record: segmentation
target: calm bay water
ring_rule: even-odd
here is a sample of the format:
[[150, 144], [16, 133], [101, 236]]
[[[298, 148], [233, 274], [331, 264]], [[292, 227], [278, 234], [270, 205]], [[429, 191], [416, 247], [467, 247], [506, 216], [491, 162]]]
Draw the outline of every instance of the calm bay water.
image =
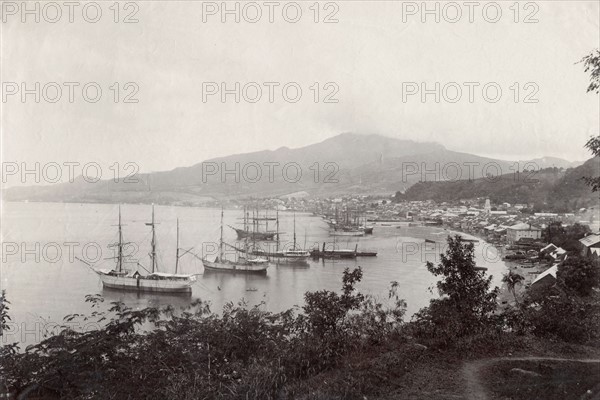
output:
[[[302, 303], [304, 292], [324, 289], [340, 291], [342, 273], [345, 268], [362, 267], [364, 276], [357, 289], [386, 301], [391, 280], [399, 282], [398, 294], [408, 302], [408, 317], [427, 304], [432, 295], [429, 289], [437, 281], [426, 269], [425, 261], [438, 262], [447, 235], [453, 233], [441, 228], [375, 225], [374, 234], [358, 238], [335, 238], [338, 248], [353, 248], [357, 242], [359, 250], [376, 250], [379, 256], [345, 260], [310, 261], [307, 266], [278, 265], [270, 266], [266, 275], [205, 272], [199, 259], [189, 254], [180, 258], [179, 273], [200, 274], [190, 297], [117, 291], [103, 289], [99, 277], [73, 255], [103, 268], [114, 268], [114, 248], [106, 247], [117, 240], [118, 206], [104, 204], [4, 203], [2, 213], [2, 253], [1, 284], [11, 304], [10, 315], [18, 331], [4, 337], [4, 341], [17, 341], [30, 344], [39, 341], [43, 332], [48, 326], [61, 323], [64, 316], [73, 313], [86, 314], [90, 312], [89, 304], [85, 303], [85, 294], [102, 294], [106, 299], [104, 307], [111, 301], [119, 300], [135, 308], [164, 305], [183, 306], [198, 298], [210, 302], [212, 311], [219, 311], [226, 302], [245, 300], [250, 306], [264, 302], [263, 308], [272, 311], [281, 311]], [[180, 249], [191, 249], [198, 256], [213, 254], [219, 239], [220, 209], [156, 206], [155, 215], [160, 271], [174, 273], [176, 240], [176, 218], [180, 221]], [[121, 209], [124, 241], [132, 243], [125, 249], [144, 266], [149, 266], [150, 228], [144, 224], [151, 219], [151, 205], [122, 205]], [[320, 218], [304, 213], [296, 213], [296, 240], [301, 247], [334, 242], [328, 234], [328, 227]], [[507, 268], [490, 245], [480, 243], [475, 246], [478, 265], [486, 267], [494, 277], [493, 284], [500, 286], [500, 278]], [[291, 242], [293, 233], [293, 213], [279, 212], [282, 242]], [[239, 226], [242, 210], [225, 210], [225, 224]], [[233, 243], [236, 235], [231, 228], [224, 226], [224, 240]], [[425, 243], [424, 239], [435, 240], [435, 244]], [[275, 222], [270, 222], [269, 229], [275, 229]]]

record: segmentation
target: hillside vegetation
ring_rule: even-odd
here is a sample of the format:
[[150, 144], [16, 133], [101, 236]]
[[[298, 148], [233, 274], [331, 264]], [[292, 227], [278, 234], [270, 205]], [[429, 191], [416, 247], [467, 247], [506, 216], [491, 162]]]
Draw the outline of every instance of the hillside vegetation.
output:
[[535, 173], [527, 172], [506, 174], [498, 177], [456, 181], [440, 182], [419, 182], [412, 186], [404, 193], [396, 193], [396, 201], [415, 201], [431, 199], [440, 202], [487, 197], [494, 203], [500, 203], [507, 202], [511, 204], [519, 203], [534, 204], [534, 210], [541, 210], [561, 212], [572, 211], [582, 207], [586, 207], [599, 204], [598, 193], [593, 193], [581, 178], [588, 176], [595, 176], [600, 168], [600, 158], [596, 157], [587, 161], [583, 165], [565, 170], [554, 168], [547, 168]]

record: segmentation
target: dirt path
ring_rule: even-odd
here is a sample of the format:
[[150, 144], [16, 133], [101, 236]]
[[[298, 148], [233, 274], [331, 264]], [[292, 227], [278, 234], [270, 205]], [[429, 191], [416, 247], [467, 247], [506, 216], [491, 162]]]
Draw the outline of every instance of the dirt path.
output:
[[500, 361], [562, 361], [571, 362], [594, 363], [600, 363], [600, 359], [576, 359], [549, 357], [500, 357], [498, 358], [493, 358], [471, 361], [464, 364], [462, 371], [466, 385], [465, 398], [468, 400], [486, 400], [491, 398], [479, 378], [479, 372], [481, 368]]

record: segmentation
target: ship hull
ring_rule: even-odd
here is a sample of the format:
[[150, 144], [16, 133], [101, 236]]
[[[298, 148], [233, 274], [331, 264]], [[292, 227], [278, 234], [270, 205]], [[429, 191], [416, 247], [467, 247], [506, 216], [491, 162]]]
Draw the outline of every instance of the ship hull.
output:
[[306, 266], [306, 267], [310, 266], [308, 260], [310, 257], [306, 258], [306, 257], [300, 259], [296, 258], [288, 258], [281, 257], [277, 258], [271, 258], [270, 261], [271, 262], [276, 265], [298, 266]]
[[316, 250], [311, 251], [311, 255], [313, 258], [336, 259], [353, 259], [357, 257], [357, 253], [353, 251], [347, 250], [348, 251], [340, 250], [326, 251]]
[[[308, 265], [308, 261], [311, 257], [310, 252], [306, 251], [285, 251], [267, 252], [258, 250], [260, 251], [252, 251], [248, 252], [249, 255], [266, 258], [270, 262], [274, 264], [289, 264]], [[238, 250], [244, 253], [247, 252], [243, 250]]]
[[310, 255], [304, 256], [288, 256], [272, 255], [274, 256], [269, 256], [269, 259], [275, 262], [280, 263], [289, 262], [287, 263], [300, 262], [306, 262], [310, 257]]
[[276, 233], [272, 232], [255, 232], [238, 229], [234, 228], [236, 232], [238, 239], [246, 239], [246, 238], [254, 240], [265, 241], [274, 240]]
[[147, 292], [178, 293], [191, 293], [192, 291], [191, 285], [193, 284], [194, 279], [186, 280], [149, 279], [141, 277], [120, 276], [103, 274], [99, 274], [99, 275], [104, 287], [112, 289]]
[[265, 273], [268, 267], [268, 263], [242, 263], [230, 261], [225, 262], [202, 260], [203, 265], [206, 270], [215, 271], [238, 272], [253, 273]]
[[276, 253], [268, 256], [269, 260], [274, 263], [279, 264], [289, 264], [308, 265], [308, 261], [311, 256], [309, 252], [305, 252], [304, 254], [296, 254]]
[[365, 232], [363, 231], [330, 231], [330, 235], [333, 236], [364, 236]]

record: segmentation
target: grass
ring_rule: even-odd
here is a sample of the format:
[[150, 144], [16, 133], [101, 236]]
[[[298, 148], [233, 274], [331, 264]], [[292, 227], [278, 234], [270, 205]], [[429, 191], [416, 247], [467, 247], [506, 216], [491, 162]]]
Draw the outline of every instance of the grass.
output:
[[[503, 399], [526, 400], [534, 399], [555, 400], [595, 398], [600, 394], [600, 363], [591, 363], [564, 361], [537, 361], [533, 360], [521, 361], [514, 361], [509, 360], [498, 362], [483, 368], [480, 373], [481, 379], [494, 399]], [[516, 368], [532, 372], [531, 374], [519, 373], [512, 370]]]
[[462, 360], [444, 357], [441, 353], [423, 348], [413, 343], [389, 344], [384, 348], [375, 348], [370, 351], [362, 351], [347, 357], [339, 368], [324, 372], [290, 387], [291, 398], [306, 400], [381, 400], [418, 399], [445, 400], [455, 398], [462, 398], [464, 388], [461, 379]]

